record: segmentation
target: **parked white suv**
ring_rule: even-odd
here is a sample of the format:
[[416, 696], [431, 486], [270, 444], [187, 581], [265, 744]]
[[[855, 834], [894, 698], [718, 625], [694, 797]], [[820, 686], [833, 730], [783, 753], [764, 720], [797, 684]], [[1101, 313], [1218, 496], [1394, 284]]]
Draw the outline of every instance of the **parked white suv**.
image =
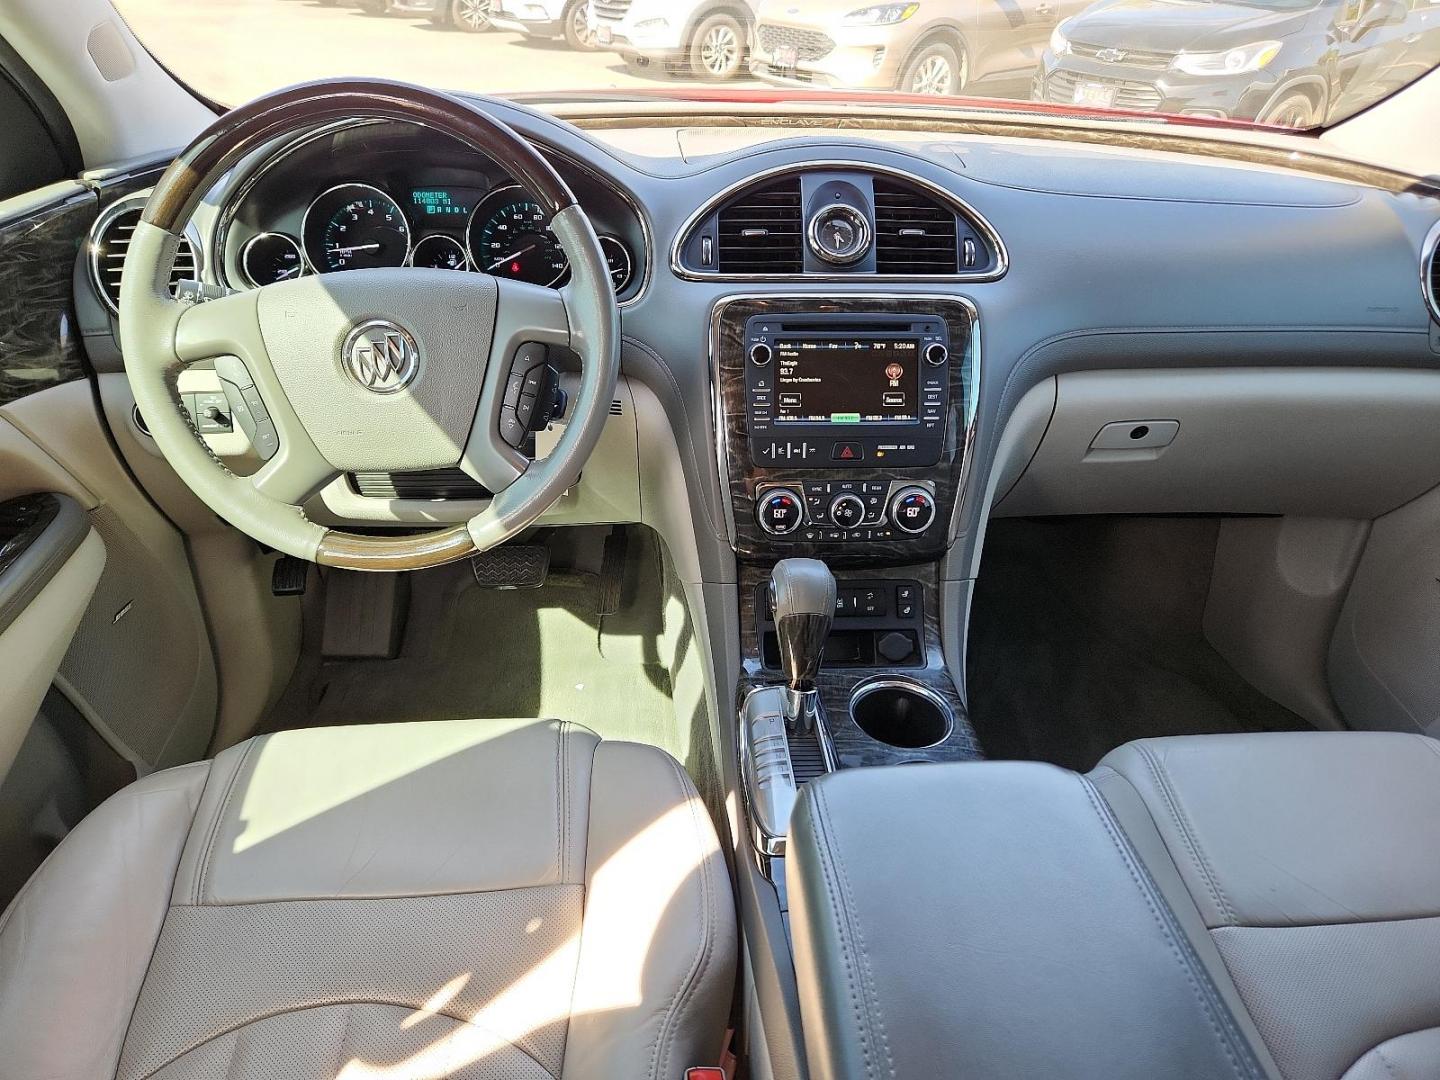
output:
[[492, 24], [496, 29], [514, 31], [531, 37], [562, 38], [573, 50], [590, 51], [595, 48], [594, 35], [588, 24], [586, 0], [496, 0], [492, 16]]
[[619, 52], [631, 66], [682, 72], [701, 79], [718, 81], [745, 74], [757, 0], [589, 0], [590, 24], [596, 46]]

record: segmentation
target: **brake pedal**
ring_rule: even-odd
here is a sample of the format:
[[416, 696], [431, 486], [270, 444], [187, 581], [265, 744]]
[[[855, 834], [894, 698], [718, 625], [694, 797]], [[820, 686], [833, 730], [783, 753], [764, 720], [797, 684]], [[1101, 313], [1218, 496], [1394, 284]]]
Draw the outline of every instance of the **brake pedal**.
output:
[[520, 589], [539, 588], [545, 584], [549, 568], [550, 552], [545, 545], [505, 545], [471, 556], [469, 561], [475, 579], [479, 587], [493, 589]]

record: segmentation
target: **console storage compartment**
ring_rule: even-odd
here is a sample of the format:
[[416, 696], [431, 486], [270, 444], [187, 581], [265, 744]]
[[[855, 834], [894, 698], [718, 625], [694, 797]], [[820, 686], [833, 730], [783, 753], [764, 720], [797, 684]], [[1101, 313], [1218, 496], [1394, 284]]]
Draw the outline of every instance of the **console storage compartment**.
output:
[[1047, 765], [981, 762], [844, 770], [806, 784], [791, 819], [786, 862], [796, 974], [810, 1076], [822, 1080], [890, 1076], [902, 1080], [940, 1076], [1122, 1078], [1256, 1075], [1234, 1064], [1248, 1049], [1198, 954], [1088, 779]]

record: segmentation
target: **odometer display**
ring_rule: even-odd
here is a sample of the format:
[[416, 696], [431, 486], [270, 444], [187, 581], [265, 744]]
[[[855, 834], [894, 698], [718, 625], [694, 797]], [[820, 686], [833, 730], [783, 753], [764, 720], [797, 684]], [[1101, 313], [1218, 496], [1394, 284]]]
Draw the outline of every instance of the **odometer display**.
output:
[[320, 195], [307, 210], [302, 230], [306, 254], [315, 271], [320, 273], [380, 267], [399, 267], [405, 264], [410, 248], [410, 227], [401, 207], [386, 193], [368, 184], [348, 183], [330, 189]]
[[548, 227], [545, 211], [519, 187], [513, 185], [495, 190], [478, 205], [468, 227], [468, 242], [472, 262], [478, 271], [545, 286], [557, 286], [568, 271], [568, 261], [558, 240]]

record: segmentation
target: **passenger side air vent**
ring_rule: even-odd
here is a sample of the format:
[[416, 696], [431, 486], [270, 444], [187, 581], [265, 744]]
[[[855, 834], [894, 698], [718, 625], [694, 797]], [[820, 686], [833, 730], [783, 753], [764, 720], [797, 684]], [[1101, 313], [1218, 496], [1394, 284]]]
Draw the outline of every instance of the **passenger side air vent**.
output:
[[[140, 221], [144, 203], [143, 199], [129, 199], [114, 205], [97, 220], [90, 242], [90, 266], [93, 285], [111, 312], [118, 314], [122, 268], [132, 235]], [[192, 240], [182, 237], [170, 277], [172, 290], [182, 280], [197, 279], [199, 275], [198, 254]]]
[[720, 209], [718, 217], [718, 249], [716, 265], [719, 272], [729, 274], [792, 274], [801, 272], [803, 265], [803, 233], [800, 180], [797, 175], [747, 191]]
[[423, 500], [479, 500], [489, 498], [491, 493], [458, 467], [400, 473], [372, 472], [353, 473], [352, 478], [356, 490], [362, 497], [393, 500], [400, 499]]
[[[921, 276], [950, 275], [958, 272], [961, 259], [956, 212], [936, 198], [906, 185], [877, 176], [874, 182], [875, 206], [875, 242], [876, 272], [885, 275], [914, 275]], [[971, 254], [971, 267], [976, 256]]]

